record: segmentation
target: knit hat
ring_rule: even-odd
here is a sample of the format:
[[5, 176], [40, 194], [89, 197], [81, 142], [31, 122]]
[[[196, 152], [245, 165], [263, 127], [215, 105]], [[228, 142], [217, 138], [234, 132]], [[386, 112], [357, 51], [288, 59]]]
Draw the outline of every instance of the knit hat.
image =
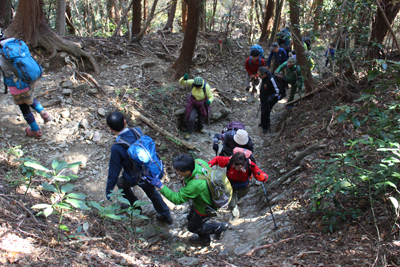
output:
[[288, 68], [293, 68], [295, 66], [296, 62], [297, 61], [293, 58], [292, 58], [288, 60], [287, 65]]
[[242, 129], [238, 129], [236, 133], [233, 138], [236, 143], [240, 145], [246, 145], [248, 143], [249, 139], [247, 131]]
[[279, 47], [279, 44], [277, 42], [273, 42], [270, 47], [271, 50], [273, 50]]
[[193, 84], [193, 85], [198, 87], [203, 85], [203, 78], [198, 76], [198, 77], [195, 78]]

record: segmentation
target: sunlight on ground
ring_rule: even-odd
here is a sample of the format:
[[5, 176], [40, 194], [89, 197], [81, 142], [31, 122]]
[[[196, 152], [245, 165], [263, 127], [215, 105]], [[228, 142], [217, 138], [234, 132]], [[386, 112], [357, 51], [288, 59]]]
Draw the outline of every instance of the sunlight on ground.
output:
[[24, 239], [14, 234], [12, 234], [8, 233], [7, 235], [3, 237], [0, 241], [0, 249], [6, 251], [11, 252], [15, 252], [30, 253], [33, 251], [34, 247], [31, 243], [31, 241], [30, 240]]

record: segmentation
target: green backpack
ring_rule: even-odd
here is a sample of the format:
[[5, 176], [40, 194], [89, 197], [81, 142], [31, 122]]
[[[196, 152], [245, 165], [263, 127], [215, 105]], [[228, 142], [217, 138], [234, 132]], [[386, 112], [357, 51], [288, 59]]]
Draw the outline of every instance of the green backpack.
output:
[[204, 166], [203, 162], [195, 160], [196, 163], [203, 167], [203, 173], [206, 175], [196, 175], [196, 179], [206, 180], [209, 189], [211, 194], [214, 205], [213, 209], [226, 208], [229, 203], [232, 197], [233, 190], [230, 182], [226, 175], [224, 171], [218, 170], [212, 170], [208, 165]]

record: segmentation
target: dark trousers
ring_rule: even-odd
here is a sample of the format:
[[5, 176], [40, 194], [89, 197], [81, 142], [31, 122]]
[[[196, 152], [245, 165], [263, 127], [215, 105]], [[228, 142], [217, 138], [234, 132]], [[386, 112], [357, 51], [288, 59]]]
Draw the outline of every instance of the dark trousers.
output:
[[243, 197], [246, 196], [250, 188], [249, 184], [248, 186], [239, 188], [233, 188], [233, 192], [231, 200], [228, 205], [228, 207], [230, 210], [234, 209], [237, 204], [238, 199]]
[[262, 128], [268, 130], [270, 126], [270, 114], [273, 107], [278, 101], [278, 98], [274, 96], [274, 94], [270, 96], [269, 96], [266, 102], [261, 102], [261, 124]]
[[155, 187], [146, 181], [142, 179], [138, 184], [132, 184], [126, 183], [123, 185], [118, 185], [119, 189], [123, 189], [122, 193], [124, 194], [124, 198], [126, 198], [131, 204], [132, 205], [138, 199], [133, 192], [132, 187], [136, 185], [137, 185], [144, 191], [151, 201], [153, 205], [155, 210], [165, 218], [167, 218], [171, 217], [169, 208], [168, 207], [163, 200], [160, 194], [155, 188]]
[[197, 213], [193, 207], [191, 207], [190, 211], [187, 217], [188, 221], [188, 227], [187, 225], [188, 231], [189, 231], [193, 233], [198, 234], [199, 238], [203, 239], [204, 240], [210, 240], [210, 234], [215, 234], [217, 229], [221, 226], [221, 223], [206, 223], [206, 221], [211, 217], [207, 216], [202, 216]]
[[201, 113], [198, 106], [194, 106], [190, 114], [189, 120], [187, 123], [187, 128], [186, 132], [191, 133], [195, 132], [194, 131], [196, 121], [196, 117], [198, 117], [197, 128], [198, 131], [202, 130], [204, 126], [204, 120], [205, 118]]

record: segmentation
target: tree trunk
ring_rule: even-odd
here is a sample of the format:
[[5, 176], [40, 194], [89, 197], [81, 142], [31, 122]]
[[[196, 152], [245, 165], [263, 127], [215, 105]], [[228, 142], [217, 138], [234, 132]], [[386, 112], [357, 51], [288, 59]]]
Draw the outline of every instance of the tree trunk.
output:
[[318, 32], [319, 28], [318, 22], [320, 21], [320, 17], [323, 6], [323, 0], [314, 0], [316, 1], [316, 5], [315, 10], [313, 16], [313, 30], [314, 34]]
[[[379, 58], [380, 48], [373, 44], [382, 44], [386, 35], [387, 35], [389, 28], [386, 23], [384, 17], [381, 12], [377, 8], [375, 19], [372, 25], [371, 35], [370, 39], [369, 48], [368, 58], [372, 59], [375, 58]], [[381, 6], [389, 23], [392, 24], [394, 19], [399, 11], [400, 6], [400, 2], [396, 1], [388, 0], [383, 0], [379, 2]]]
[[18, 4], [18, 9], [14, 19], [10, 26], [4, 31], [5, 37], [12, 37], [24, 40], [28, 44], [34, 46], [40, 46], [49, 51], [52, 52], [51, 58], [55, 56], [58, 51], [64, 51], [73, 55], [76, 57], [84, 57], [88, 59], [92, 65], [95, 72], [99, 74], [99, 68], [94, 58], [91, 54], [80, 49], [80, 47], [76, 43], [62, 39], [51, 30], [44, 17], [43, 10], [43, 1], [39, 0], [20, 0]]
[[8, 28], [6, 27], [10, 24], [12, 16], [12, 1], [10, 0], [1, 0], [0, 3], [0, 27], [3, 28]]
[[159, 0], [154, 0], [153, 3], [152, 8], [150, 12], [150, 14], [140, 32], [137, 36], [133, 41], [138, 42], [142, 39], [145, 33], [145, 32], [149, 26], [152, 19], [153, 19], [155, 11], [158, 1]]
[[259, 42], [262, 43], [267, 44], [268, 40], [268, 36], [270, 35], [271, 29], [273, 23], [272, 19], [275, 5], [273, 0], [268, 0], [266, 7], [265, 16], [263, 21], [262, 30]]
[[199, 24], [201, 32], [202, 31], [206, 31], [206, 0], [201, 0], [200, 7], [200, 19]]
[[291, 28], [292, 37], [294, 45], [294, 48], [296, 52], [296, 58], [300, 67], [302, 76], [304, 81], [305, 89], [305, 93], [309, 93], [309, 92], [313, 91], [313, 78], [311, 72], [307, 63], [307, 58], [305, 54], [305, 49], [302, 42], [299, 25], [299, 20], [300, 8], [298, 3], [293, 0], [289, 0], [290, 12], [290, 19], [292, 27]]
[[187, 7], [188, 9], [186, 2], [186, 0], [182, 0], [182, 19], [181, 17], [182, 31], [185, 32], [186, 30], [186, 25], [187, 19], [186, 21], [187, 11]]
[[73, 24], [72, 23], [72, 15], [71, 11], [70, 2], [67, 2], [66, 5], [66, 20], [68, 32], [69, 34], [74, 35], [76, 34], [76, 30]]
[[132, 10], [132, 37], [140, 33], [141, 29], [141, 0], [135, 0], [133, 1]]
[[280, 23], [280, 16], [284, 1], [285, 0], [276, 0], [275, 3], [275, 15], [272, 29], [268, 45], [275, 41], [275, 37], [277, 32], [279, 21]]
[[210, 20], [210, 26], [209, 28], [211, 32], [214, 29], [215, 17], [217, 6], [218, 2], [219, 1], [215, 0], [213, 2], [213, 9], [212, 16]]
[[198, 30], [199, 21], [200, 5], [199, 1], [195, 0], [188, 0], [188, 19], [188, 23], [184, 38], [183, 43], [180, 54], [178, 58], [173, 65], [172, 68], [175, 69], [175, 73], [174, 78], [177, 79], [183, 76], [185, 72], [189, 72], [196, 44], [196, 41]]
[[147, 20], [147, 12], [148, 14], [147, 9], [147, 0], [143, 0], [143, 20]]
[[60, 35], [65, 35], [65, 22], [66, 4], [66, 0], [58, 0], [57, 3], [57, 12], [56, 10], [57, 15], [55, 27], [55, 31]]
[[164, 30], [166, 30], [170, 29], [172, 33], [173, 29], [173, 23], [176, 11], [177, 4], [177, 0], [173, 0], [172, 3], [171, 7], [168, 13], [168, 19], [164, 28]]
[[250, 3], [250, 7], [248, 16], [249, 18], [249, 29], [250, 27], [248, 34], [248, 40], [251, 45], [253, 37], [252, 39], [254, 30], [253, 29], [254, 13], [254, 1], [256, 0], [251, 0]]

